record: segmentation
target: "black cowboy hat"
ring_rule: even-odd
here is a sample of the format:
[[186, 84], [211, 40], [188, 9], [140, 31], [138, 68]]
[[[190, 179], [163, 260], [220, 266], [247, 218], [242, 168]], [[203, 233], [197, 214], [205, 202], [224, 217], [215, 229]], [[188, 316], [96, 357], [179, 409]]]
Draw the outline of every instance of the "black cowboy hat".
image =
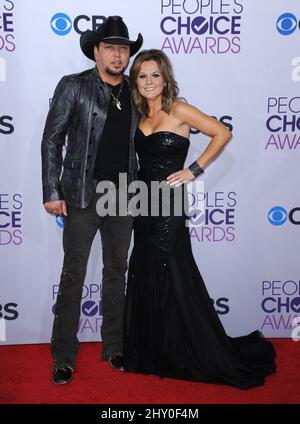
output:
[[130, 56], [134, 55], [141, 47], [143, 42], [143, 36], [139, 33], [136, 41], [131, 41], [129, 38], [128, 28], [123, 21], [122, 17], [118, 16], [109, 16], [97, 30], [93, 31], [88, 30], [83, 33], [80, 38], [80, 45], [83, 52], [90, 60], [95, 60], [94, 55], [94, 46], [98, 45], [102, 41], [111, 44], [126, 45], [130, 45]]

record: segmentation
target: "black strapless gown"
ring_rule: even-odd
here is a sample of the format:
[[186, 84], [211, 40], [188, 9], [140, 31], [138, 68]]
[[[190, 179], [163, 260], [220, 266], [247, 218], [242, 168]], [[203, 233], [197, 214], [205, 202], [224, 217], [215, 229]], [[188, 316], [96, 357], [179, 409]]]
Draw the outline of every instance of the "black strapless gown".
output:
[[[221, 383], [245, 389], [264, 384], [264, 377], [275, 371], [275, 352], [272, 344], [257, 330], [246, 336], [234, 338], [227, 336], [220, 320], [213, 306], [193, 256], [188, 228], [185, 223], [187, 217], [183, 216], [136, 217], [134, 224], [134, 245], [129, 264], [126, 303], [125, 309], [124, 358], [126, 371], [202, 382]], [[172, 132], [162, 131], [146, 136], [138, 128], [135, 141], [140, 164], [139, 179], [149, 184], [153, 181], [162, 181], [173, 172], [183, 168], [189, 146], [189, 139]]]

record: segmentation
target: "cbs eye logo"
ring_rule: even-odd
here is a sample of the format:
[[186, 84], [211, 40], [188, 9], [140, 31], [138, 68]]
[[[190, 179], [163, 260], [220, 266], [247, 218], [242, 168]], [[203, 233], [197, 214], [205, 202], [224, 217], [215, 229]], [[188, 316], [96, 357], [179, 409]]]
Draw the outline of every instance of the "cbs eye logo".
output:
[[275, 226], [280, 226], [282, 225], [289, 219], [290, 222], [295, 225], [300, 225], [300, 219], [299, 215], [300, 211], [300, 207], [296, 207], [292, 209], [288, 213], [283, 207], [279, 206], [274, 206], [276, 207], [271, 208], [268, 214], [268, 219], [271, 224]]
[[72, 22], [69, 16], [63, 13], [56, 13], [51, 19], [51, 20], [50, 24], [52, 29], [57, 35], [61, 35], [62, 36], [67, 34], [71, 31], [72, 27]]
[[276, 26], [279, 33], [286, 36], [291, 34], [296, 30], [298, 22], [296, 16], [291, 13], [285, 13], [281, 15], [280, 15], [278, 19], [277, 18]]
[[286, 221], [288, 216], [287, 212], [284, 208], [279, 206], [272, 207], [268, 214], [268, 219], [271, 224], [277, 226], [283, 225]]
[[56, 216], [56, 222], [58, 226], [62, 229], [64, 228], [64, 220], [62, 216]]

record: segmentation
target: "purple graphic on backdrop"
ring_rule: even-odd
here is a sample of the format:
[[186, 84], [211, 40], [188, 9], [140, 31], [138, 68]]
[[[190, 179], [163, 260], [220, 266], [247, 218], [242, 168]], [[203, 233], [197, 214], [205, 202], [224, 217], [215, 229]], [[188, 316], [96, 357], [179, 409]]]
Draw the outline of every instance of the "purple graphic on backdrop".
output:
[[201, 54], [214, 54], [239, 53], [241, 48], [240, 44], [241, 26], [243, 7], [242, 2], [235, 0], [225, 2], [219, 1], [208, 0], [204, 2], [197, 0], [161, 0], [160, 11], [162, 16], [160, 22], [160, 31], [164, 37], [161, 49], [167, 53], [178, 54], [190, 54], [194, 52]]
[[282, 280], [264, 280], [262, 283], [262, 292], [261, 309], [265, 314], [261, 326], [261, 330], [270, 329], [274, 331], [285, 330], [291, 330], [293, 324], [292, 323], [295, 317], [299, 316], [300, 312], [300, 281], [292, 280], [280, 281]]
[[300, 146], [300, 133], [299, 135], [300, 127], [300, 97], [296, 96], [291, 98], [287, 97], [269, 97], [267, 100], [267, 111], [266, 128], [268, 132], [268, 138], [265, 146], [265, 150], [293, 150]]
[[[102, 288], [101, 284], [97, 283], [85, 283], [83, 287], [81, 309], [81, 314], [77, 331], [78, 335], [81, 334], [88, 334], [86, 335], [99, 334], [100, 336], [100, 332], [102, 321], [102, 311], [101, 292]], [[52, 285], [52, 300], [56, 302], [56, 298], [59, 293], [59, 285]], [[52, 310], [53, 314], [55, 314], [55, 307], [56, 303], [53, 303]]]
[[0, 52], [11, 52], [15, 51], [16, 47], [14, 33], [14, 17], [13, 13], [14, 7], [14, 2], [10, 0], [4, 0], [2, 3], [2, 7], [0, 11]]
[[188, 197], [189, 201], [190, 231], [190, 235], [193, 240], [200, 242], [231, 242], [235, 240], [235, 217], [237, 202], [237, 193], [233, 191], [227, 192], [218, 191], [214, 192], [207, 192], [189, 193]]
[[17, 193], [16, 194], [0, 193], [0, 246], [16, 245], [15, 246], [22, 244], [22, 210], [23, 206], [22, 199], [22, 195]]

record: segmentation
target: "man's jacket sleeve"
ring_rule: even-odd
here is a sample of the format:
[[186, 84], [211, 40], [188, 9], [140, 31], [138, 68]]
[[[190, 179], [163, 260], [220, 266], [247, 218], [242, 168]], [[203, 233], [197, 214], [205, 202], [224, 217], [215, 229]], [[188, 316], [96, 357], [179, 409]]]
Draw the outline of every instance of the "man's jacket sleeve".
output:
[[62, 149], [65, 142], [75, 97], [74, 92], [74, 83], [71, 78], [63, 77], [58, 84], [55, 90], [48, 114], [43, 134], [41, 149], [42, 159], [42, 172], [43, 194], [43, 203], [50, 201], [63, 199], [60, 186], [60, 179], [62, 168]]

